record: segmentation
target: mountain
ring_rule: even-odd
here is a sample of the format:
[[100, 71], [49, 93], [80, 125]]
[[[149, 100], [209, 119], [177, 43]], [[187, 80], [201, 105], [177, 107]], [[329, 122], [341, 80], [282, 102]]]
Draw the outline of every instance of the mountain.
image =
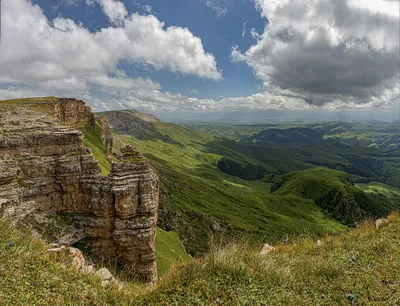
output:
[[[107, 117], [114, 132], [115, 145], [116, 149], [127, 143], [135, 147], [150, 159], [157, 170], [162, 182], [162, 191], [159, 213], [159, 226], [166, 230], [176, 231], [190, 254], [198, 255], [208, 251], [210, 238], [217, 239], [229, 239], [244, 237], [250, 243], [260, 243], [264, 240], [275, 241], [288, 234], [299, 234], [305, 231], [317, 233], [341, 231], [344, 227], [362, 219], [367, 216], [379, 216], [387, 214], [390, 209], [399, 205], [385, 196], [376, 208], [372, 204], [374, 195], [366, 194], [351, 182], [382, 178], [386, 160], [380, 156], [381, 150], [374, 148], [366, 148], [341, 147], [339, 143], [325, 142], [322, 129], [296, 128], [291, 129], [290, 133], [284, 132], [286, 138], [295, 137], [299, 147], [287, 146], [287, 141], [279, 141], [275, 144], [255, 141], [229, 139], [188, 129], [178, 125], [162, 122], [153, 117], [147, 121], [148, 116], [135, 111], [127, 110], [107, 112], [100, 114]], [[312, 176], [317, 181], [324, 176], [317, 186], [318, 196], [308, 196], [295, 190], [306, 190], [315, 183], [311, 179]], [[276, 180], [282, 180], [286, 182], [277, 190], [270, 191]], [[296, 188], [289, 192], [285, 192], [286, 186], [293, 180], [297, 182]], [[335, 169], [350, 170], [351, 176]], [[293, 171], [298, 171], [293, 174], [282, 175]], [[303, 144], [308, 137], [311, 142]]]
[[[398, 189], [390, 188], [393, 194], [387, 194], [365, 193], [355, 185], [348, 174], [344, 172], [321, 168], [315, 168], [309, 170], [298, 172], [294, 172], [284, 175], [274, 183], [271, 188], [272, 194], [281, 195], [294, 195], [313, 200], [317, 205], [323, 209], [326, 215], [349, 225], [355, 222], [369, 217], [386, 215], [391, 210], [399, 208], [398, 195]], [[382, 183], [381, 188], [389, 188]]]
[[[152, 115], [130, 110], [94, 114], [81, 100], [49, 98], [0, 101], [0, 215], [0, 258], [0, 304], [48, 304], [50, 299], [57, 304], [73, 304], [77, 301], [87, 304], [186, 304], [211, 303], [253, 304], [261, 303], [288, 304], [288, 291], [294, 304], [324, 301], [328, 303], [392, 303], [397, 293], [398, 238], [399, 218], [395, 212], [378, 224], [387, 225], [377, 231], [371, 222], [360, 223], [363, 219], [383, 217], [400, 208], [399, 172], [400, 154], [394, 146], [364, 146], [327, 136], [355, 128], [331, 123], [314, 126], [282, 126], [240, 127], [234, 137], [221, 137], [162, 122]], [[161, 277], [158, 284], [150, 289], [137, 280], [157, 281], [157, 272]], [[267, 242], [275, 247], [265, 246], [269, 253], [260, 255], [260, 247]], [[386, 126], [380, 133], [397, 133], [397, 129]], [[96, 271], [92, 262], [101, 268]]]
[[[329, 122], [325, 123], [300, 125], [296, 124], [288, 124], [278, 125], [274, 124], [252, 125], [194, 125], [186, 124], [188, 128], [221, 137], [228, 137], [232, 141], [223, 140], [226, 146], [239, 148], [239, 143], [248, 155], [252, 155], [255, 159], [264, 164], [263, 168], [270, 166], [276, 166], [275, 170], [270, 168], [269, 172], [281, 174], [291, 171], [299, 170], [317, 166], [323, 166], [333, 169], [344, 171], [352, 175], [352, 179], [358, 183], [380, 182], [400, 189], [400, 165], [399, 161], [400, 153], [400, 128], [394, 124], [377, 122], [346, 123], [342, 122]], [[277, 164], [276, 159], [285, 160]]]

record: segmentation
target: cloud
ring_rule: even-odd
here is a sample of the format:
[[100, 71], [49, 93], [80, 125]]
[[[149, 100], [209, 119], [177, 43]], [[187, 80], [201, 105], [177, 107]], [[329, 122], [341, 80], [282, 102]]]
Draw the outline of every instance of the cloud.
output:
[[125, 24], [124, 28], [112, 28], [102, 29], [101, 33], [96, 33], [95, 38], [96, 42], [111, 52], [109, 56], [113, 57], [118, 56], [134, 62], [150, 65], [158, 69], [167, 68], [173, 72], [177, 72], [185, 74], [193, 74], [199, 77], [218, 81], [222, 79], [222, 72], [217, 69], [214, 56], [205, 52], [200, 38], [196, 37], [186, 28], [175, 27], [175, 26], [164, 29], [164, 23], [159, 21], [156, 17], [151, 15], [143, 16], [134, 14], [125, 20]]
[[244, 38], [246, 34], [247, 31], [246, 28], [247, 21], [243, 23], [242, 32], [242, 37]]
[[123, 24], [125, 19], [128, 14], [128, 12], [125, 6], [122, 2], [115, 0], [96, 0], [99, 4], [101, 6], [102, 10], [106, 16], [107, 16], [111, 23], [115, 24], [116, 25], [121, 25]]
[[329, 105], [335, 107], [366, 105], [381, 106], [399, 101], [399, 22], [398, 13], [389, 13], [388, 6], [398, 6], [398, 3], [377, 0], [375, 5], [365, 4], [370, 1], [346, 0], [312, 0], [308, 1], [294, 0], [256, 0], [257, 7], [268, 21], [263, 33], [260, 37], [252, 30], [253, 37], [258, 38], [257, 43], [245, 51], [241, 51], [235, 46], [232, 50], [231, 57], [234, 62], [244, 62], [254, 70], [256, 77], [264, 81], [265, 88], [275, 87], [287, 94], [303, 97], [306, 102], [313, 105]]
[[126, 17], [123, 26], [105, 28], [93, 33], [70, 19], [60, 17], [50, 21], [45, 17], [40, 7], [24, 0], [15, 0], [3, 3], [3, 28], [2, 43], [0, 47], [0, 84], [7, 84], [11, 86], [35, 86], [48, 90], [55, 90], [79, 94], [86, 93], [89, 89], [89, 82], [94, 79], [107, 76], [123, 76], [123, 72], [118, 67], [118, 63], [123, 60], [136, 64], [147, 65], [159, 70], [163, 69], [182, 74], [191, 74], [205, 79], [218, 80], [222, 79], [222, 72], [218, 70], [214, 56], [204, 51], [200, 38], [196, 37], [186, 28], [174, 27], [164, 28], [164, 24], [152, 15], [144, 16], [136, 14]]
[[78, 6], [79, 4], [82, 0], [62, 0], [62, 3], [65, 3], [66, 5], [73, 6]]
[[[0, 98], [12, 98], [51, 95], [81, 98], [98, 110], [121, 108], [136, 108], [149, 111], [192, 111], [203, 112], [274, 109], [278, 110], [315, 109], [339, 109], [369, 107], [387, 108], [395, 101], [399, 101], [400, 91], [398, 77], [399, 49], [398, 34], [398, 17], [381, 12], [379, 16], [370, 9], [361, 10], [343, 0], [301, 2], [297, 0], [273, 2], [258, 1], [260, 12], [270, 21], [261, 35], [253, 29], [249, 33], [258, 40], [247, 50], [232, 49], [231, 57], [234, 62], [244, 62], [252, 68], [258, 78], [264, 81], [264, 92], [242, 97], [223, 97], [217, 100], [195, 98], [164, 90], [159, 83], [148, 78], [129, 78], [119, 64], [121, 61], [180, 74], [218, 81], [222, 79], [222, 72], [218, 70], [214, 56], [204, 50], [201, 39], [195, 36], [187, 28], [168, 27], [155, 16], [134, 14], [127, 15], [119, 8], [120, 14], [103, 9], [114, 25], [92, 33], [83, 26], [65, 18], [47, 20], [39, 6], [25, 0], [3, 1], [3, 33], [0, 49]], [[196, 92], [188, 90], [190, 96]]]
[[151, 13], [152, 11], [152, 7], [149, 5], [144, 5], [143, 7], [144, 11], [148, 12], [146, 13]]
[[257, 32], [255, 28], [252, 28], [250, 31], [251, 36], [255, 39], [258, 39], [260, 36], [261, 35]]
[[211, 8], [216, 14], [216, 15], [218, 18], [222, 17], [228, 13], [228, 10], [226, 6], [221, 6], [214, 0], [207, 0], [206, 3], [207, 7]]

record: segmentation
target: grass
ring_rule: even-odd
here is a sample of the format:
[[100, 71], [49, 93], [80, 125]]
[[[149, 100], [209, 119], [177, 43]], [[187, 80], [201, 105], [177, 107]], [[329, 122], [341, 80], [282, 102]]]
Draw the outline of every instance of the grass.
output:
[[107, 176], [110, 172], [111, 168], [111, 164], [107, 157], [107, 150], [103, 143], [101, 139], [101, 128], [100, 124], [96, 121], [94, 130], [88, 123], [85, 127], [84, 133], [85, 135], [84, 142], [85, 146], [90, 148], [95, 158], [99, 163], [102, 175]]
[[[151, 289], [133, 282], [126, 284], [124, 289], [118, 291], [114, 288], [101, 288], [96, 277], [83, 275], [68, 267], [70, 259], [47, 253], [44, 243], [29, 236], [24, 235], [4, 224], [0, 224], [0, 305], [190, 305], [398, 305], [400, 301], [400, 241], [397, 236], [400, 231], [400, 218], [395, 212], [388, 217], [390, 224], [376, 231], [373, 221], [362, 222], [355, 230], [337, 235], [326, 235], [320, 238], [321, 246], [317, 247], [315, 238], [307, 236], [281, 241], [275, 245], [276, 251], [262, 256], [258, 255], [259, 249], [242, 243], [219, 244], [213, 246], [208, 254], [203, 257], [176, 265], [164, 275], [157, 285]], [[13, 242], [13, 247], [8, 245], [9, 240]]]
[[42, 102], [51, 102], [56, 101], [59, 99], [53, 96], [49, 96], [51, 97], [46, 97], [28, 98], [18, 99], [0, 100], [0, 107], [2, 104], [9, 105], [24, 105], [22, 106], [27, 107], [44, 112], [48, 112], [48, 106], [44, 103]]
[[357, 184], [357, 186], [365, 192], [367, 193], [382, 194], [390, 198], [400, 200], [400, 190], [396, 188], [380, 183], [374, 182], [372, 182], [368, 184]]
[[[99, 281], [92, 277], [87, 276], [77, 272], [71, 268], [69, 268], [71, 259], [65, 256], [57, 256], [46, 252], [46, 246], [42, 241], [23, 234], [4, 223], [0, 223], [0, 305], [98, 305], [115, 304], [117, 295], [110, 290], [109, 292], [103, 290], [100, 285]], [[13, 245], [9, 246], [10, 241]]]
[[[152, 135], [140, 134], [135, 131], [136, 137], [114, 133], [114, 146], [116, 151], [128, 143], [147, 156], [156, 168], [164, 186], [160, 199], [159, 226], [169, 231], [177, 232], [187, 251], [192, 255], [197, 256], [207, 251], [211, 237], [225, 239], [244, 237], [254, 244], [259, 244], [266, 239], [276, 241], [285, 235], [303, 234], [308, 231], [317, 234], [340, 231], [344, 228], [339, 222], [326, 218], [321, 210], [312, 200], [292, 195], [270, 195], [270, 183], [263, 181], [250, 181], [222, 173], [217, 167], [217, 163], [224, 155], [246, 161], [253, 164], [258, 162], [250, 156], [252, 145], [237, 151], [238, 146], [231, 142], [221, 142], [212, 135], [201, 133], [175, 125], [155, 121], [147, 124], [151, 124]], [[273, 172], [275, 165], [280, 165], [284, 154], [295, 160], [296, 155], [290, 153], [274, 154], [266, 149], [268, 158], [276, 160], [275, 164], [270, 163], [265, 167]], [[218, 232], [212, 232], [211, 227], [216, 221], [222, 229]], [[126, 121], [137, 122], [141, 119], [133, 115]], [[308, 164], [299, 162], [299, 169], [305, 169]], [[126, 134], [130, 130], [124, 130]]]
[[392, 223], [378, 231], [370, 221], [363, 223], [355, 230], [349, 233], [335, 236], [323, 236], [321, 247], [317, 247], [315, 238], [297, 238], [292, 241], [279, 243], [276, 247], [276, 251], [264, 256], [258, 255], [259, 250], [240, 244], [231, 244], [227, 246], [217, 246], [204, 258], [176, 268], [169, 278], [159, 283], [159, 288], [145, 298], [143, 304], [154, 305], [310, 305], [397, 305], [400, 301], [400, 241], [398, 237], [400, 223], [398, 215], [392, 214], [390, 218]]
[[343, 180], [350, 176], [343, 172], [321, 167], [316, 168], [303, 171], [292, 172], [283, 176], [283, 185], [273, 194], [282, 195], [291, 194], [315, 200], [326, 195], [330, 190], [341, 189], [344, 187]]
[[[233, 240], [244, 236], [250, 243], [259, 244], [264, 240], [276, 241], [287, 235], [300, 235], [306, 233], [321, 234], [327, 232], [340, 232], [344, 226], [332, 217], [342, 215], [334, 212], [326, 212], [315, 202], [318, 198], [326, 196], [331, 191], [346, 191], [340, 177], [346, 175], [342, 172], [323, 168], [313, 171], [304, 171], [319, 165], [376, 177], [385, 163], [381, 158], [379, 149], [365, 148], [340, 148], [328, 143], [317, 144], [311, 147], [300, 148], [267, 145], [260, 143], [239, 142], [192, 130], [173, 124], [164, 123], [158, 120], [144, 121], [137, 112], [125, 111], [120, 113], [114, 112], [107, 116], [115, 129], [114, 144], [116, 150], [128, 143], [147, 156], [156, 168], [162, 181], [163, 191], [160, 199], [159, 226], [169, 231], [177, 232], [186, 249], [192, 255], [197, 256], [208, 251], [210, 238]], [[244, 165], [259, 165], [267, 171], [265, 179], [250, 181], [221, 172], [217, 166], [222, 159], [228, 159]], [[288, 187], [270, 195], [270, 185], [280, 174], [297, 171]], [[239, 134], [247, 135], [256, 131], [261, 126], [218, 126], [218, 130], [224, 130], [230, 134], [237, 128]], [[214, 222], [220, 223], [221, 232], [212, 232], [211, 227]], [[333, 124], [316, 128], [334, 129], [338, 124]], [[359, 212], [357, 221], [365, 214]], [[386, 214], [388, 208], [380, 204]], [[351, 192], [361, 191], [352, 188]], [[392, 170], [391, 164], [385, 164]], [[331, 199], [325, 199], [324, 205]], [[208, 127], [202, 126], [202, 131]]]
[[40, 102], [55, 101], [59, 99], [53, 96], [48, 96], [50, 97], [36, 97], [28, 98], [16, 99], [0, 100], [0, 103], [9, 104], [30, 103], [36, 103]]
[[181, 262], [186, 262], [192, 259], [186, 252], [181, 241], [176, 233], [172, 232], [168, 232], [161, 229], [157, 227], [156, 244], [157, 268], [159, 277], [163, 276], [170, 268], [174, 264]]
[[224, 174], [217, 169], [213, 164], [220, 156], [202, 152], [202, 147], [194, 143], [181, 146], [162, 142], [158, 140], [147, 140], [141, 141], [125, 136], [115, 135], [115, 146], [118, 147], [120, 143], [128, 143], [136, 147], [148, 157], [156, 167], [168, 194], [162, 200], [161, 207], [165, 207], [172, 212], [172, 219], [166, 218], [161, 210], [159, 221], [162, 227], [177, 232], [183, 241], [188, 252], [195, 256], [208, 250], [209, 239], [212, 234], [210, 226], [213, 221], [221, 223], [225, 236], [244, 236], [258, 243], [267, 237], [277, 240], [285, 234], [300, 234], [308, 231], [318, 233], [339, 231], [343, 228], [339, 223], [325, 218], [323, 214], [313, 201], [291, 196], [277, 196], [269, 194], [269, 185], [260, 181], [252, 182]]

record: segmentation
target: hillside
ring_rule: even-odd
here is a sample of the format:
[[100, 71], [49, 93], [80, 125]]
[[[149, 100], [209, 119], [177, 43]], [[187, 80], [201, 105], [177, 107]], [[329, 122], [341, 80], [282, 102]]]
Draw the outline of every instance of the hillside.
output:
[[351, 225], [359, 220], [367, 217], [382, 216], [386, 214], [391, 210], [400, 208], [400, 202], [398, 202], [399, 190], [395, 188], [385, 189], [383, 183], [380, 188], [388, 192], [384, 193], [364, 192], [353, 183], [350, 176], [344, 172], [326, 169], [327, 168], [315, 168], [310, 170], [290, 173], [277, 180], [271, 188], [272, 194], [281, 195], [294, 195], [313, 200], [316, 204], [324, 210], [325, 215], [329, 216], [346, 224]]
[[[289, 159], [288, 152], [292, 153], [297, 163], [307, 163], [309, 167], [318, 166], [324, 166], [334, 169], [344, 171], [352, 175], [353, 180], [359, 183], [379, 182], [400, 188], [400, 163], [399, 159], [400, 131], [399, 125], [379, 122], [358, 122], [354, 123], [338, 122], [328, 122], [317, 124], [285, 124], [279, 125], [275, 124], [253, 125], [186, 125], [191, 129], [219, 136], [227, 137], [234, 140], [242, 145], [251, 145], [258, 148], [252, 150], [250, 154], [269, 150], [271, 154], [278, 149], [286, 155], [285, 160], [288, 165], [293, 164], [293, 158]], [[264, 160], [265, 156], [256, 156], [255, 158], [261, 161], [269, 162], [268, 160]], [[295, 169], [287, 170], [277, 167], [285, 172], [299, 170]]]
[[[270, 186], [282, 174], [294, 171], [305, 170], [316, 166], [308, 158], [283, 148], [247, 143], [242, 143], [187, 129], [177, 125], [164, 123], [152, 117], [151, 120], [144, 120], [142, 115], [135, 111], [114, 111], [105, 113], [113, 129], [116, 149], [127, 143], [135, 147], [149, 159], [158, 171], [163, 187], [159, 212], [159, 226], [164, 229], [177, 232], [187, 251], [193, 255], [198, 255], [207, 251], [210, 238], [219, 239], [245, 238], [249, 243], [260, 244], [263, 240], [276, 241], [285, 235], [301, 234], [307, 232], [318, 233], [342, 231], [343, 223], [347, 224], [361, 219], [367, 215], [380, 215], [388, 213], [390, 205], [384, 210], [354, 214], [350, 220], [344, 220], [341, 215], [335, 214], [321, 205], [317, 205], [317, 198], [322, 197], [334, 190], [337, 183], [341, 184], [340, 189], [344, 189], [345, 182], [336, 182], [336, 172], [325, 168], [319, 170], [326, 179], [320, 183], [320, 197], [306, 197], [302, 194], [284, 193], [270, 193]], [[338, 155], [320, 154], [317, 150], [318, 160], [324, 158], [332, 163], [332, 158], [344, 159]], [[360, 190], [353, 186], [351, 192], [365, 194]], [[256, 169], [262, 175], [253, 177]], [[344, 202], [339, 200], [337, 207]], [[303, 180], [299, 179], [301, 189]]]
[[357, 122], [353, 123], [343, 122], [331, 122], [315, 124], [296, 124], [292, 123], [284, 124], [235, 125], [231, 124], [185, 124], [185, 126], [191, 129], [221, 137], [225, 137], [237, 140], [244, 139], [251, 137], [260, 138], [272, 143], [296, 142], [300, 137], [306, 140], [306, 142], [310, 140], [319, 142], [323, 140], [327, 141], [334, 140], [350, 146], [371, 147], [385, 149], [400, 149], [400, 128], [398, 124], [381, 122], [369, 122]]
[[[165, 275], [154, 288], [147, 288], [126, 278], [124, 288], [120, 291], [113, 287], [101, 288], [99, 279], [91, 275], [84, 275], [71, 268], [65, 268], [69, 260], [65, 257], [57, 257], [47, 252], [45, 244], [39, 240], [24, 235], [4, 224], [0, 224], [0, 305], [6, 305], [171, 305], [315, 305], [398, 305], [400, 293], [399, 267], [400, 263], [400, 241], [397, 236], [400, 231], [400, 220], [398, 214], [390, 214], [388, 226], [376, 230], [374, 224], [370, 222], [361, 223], [355, 230], [334, 236], [324, 236], [321, 240], [321, 246], [317, 247], [316, 241], [312, 236], [282, 241], [276, 245], [276, 250], [266, 255], [259, 255], [259, 249], [239, 244], [232, 244], [225, 246], [215, 246], [209, 254], [202, 258], [177, 266]], [[124, 280], [124, 275], [119, 275], [119, 279]]]
[[[60, 227], [51, 210], [60, 193], [67, 198], [58, 207], [74, 201], [75, 205], [66, 212], [71, 213], [76, 209], [89, 226], [96, 226], [96, 222], [86, 222], [89, 217], [87, 209], [95, 209], [95, 205], [85, 204], [87, 200], [114, 205], [114, 200], [125, 211], [124, 200], [136, 201], [138, 205], [146, 205], [157, 198], [159, 185], [149, 159], [157, 171], [161, 189], [157, 235], [155, 242], [156, 251], [151, 246], [153, 264], [157, 255], [158, 271], [162, 276], [176, 262], [191, 260], [189, 255], [200, 256], [209, 251], [211, 243], [224, 243], [232, 241], [244, 241], [251, 246], [258, 246], [265, 241], [274, 243], [288, 236], [309, 234], [321, 236], [326, 233], [338, 233], [366, 217], [377, 217], [385, 215], [391, 210], [399, 207], [397, 188], [384, 185], [376, 187], [361, 185], [362, 189], [353, 184], [353, 178], [344, 172], [316, 166], [323, 160], [337, 166], [343, 158], [349, 159], [348, 149], [362, 162], [371, 167], [358, 167], [359, 171], [381, 171], [387, 161], [371, 162], [371, 155], [359, 155], [366, 148], [340, 148], [335, 144], [317, 143], [311, 146], [289, 146], [260, 142], [235, 141], [195, 131], [173, 124], [163, 123], [154, 116], [132, 110], [116, 111], [93, 115], [83, 102], [75, 99], [50, 98], [3, 101], [5, 112], [2, 120], [11, 127], [4, 129], [3, 154], [6, 159], [10, 158], [9, 153], [17, 154], [15, 160], [24, 170], [17, 181], [13, 175], [5, 183], [23, 189], [27, 203], [37, 194], [38, 206], [49, 201], [44, 222], [40, 208], [33, 216], [20, 215], [19, 227], [27, 229], [31, 227], [49, 241], [53, 241], [65, 231], [57, 232]], [[137, 221], [128, 224], [137, 230], [138, 221], [141, 227], [137, 234], [146, 229], [151, 230], [153, 240], [156, 232], [155, 223], [142, 224], [145, 213], [135, 204], [138, 210]], [[135, 196], [124, 198], [120, 184], [138, 183], [137, 178], [148, 181], [131, 186]], [[90, 253], [87, 243], [98, 232], [91, 229], [85, 241], [79, 234], [70, 244], [80, 243]], [[75, 135], [73, 144], [62, 142], [62, 151], [57, 145], [60, 136], [67, 132]], [[35, 163], [27, 163], [18, 150], [31, 150], [35, 156]], [[25, 133], [26, 125], [39, 127], [43, 137], [43, 144], [37, 141], [38, 128]], [[20, 142], [9, 142], [7, 134], [16, 137], [28, 136], [20, 149]], [[62, 180], [69, 186], [59, 186], [59, 179], [53, 180], [53, 173], [74, 178]], [[290, 131], [290, 135], [317, 135], [308, 129]], [[42, 175], [34, 177], [28, 169], [41, 166]], [[78, 129], [74, 132], [60, 125], [58, 121]], [[52, 161], [48, 167], [43, 167], [42, 158]], [[4, 196], [9, 196], [9, 189], [6, 185], [2, 187]], [[113, 221], [116, 209], [107, 208]], [[90, 171], [80, 173], [87, 165], [90, 160]], [[368, 153], [375, 152], [378, 161], [379, 150], [372, 148]], [[393, 151], [391, 160], [395, 165], [397, 158]], [[52, 188], [38, 188], [44, 183]], [[117, 183], [119, 188], [108, 188]], [[79, 229], [72, 228], [74, 233], [79, 233]], [[106, 210], [99, 208], [99, 215]], [[148, 185], [150, 177], [153, 183]]]

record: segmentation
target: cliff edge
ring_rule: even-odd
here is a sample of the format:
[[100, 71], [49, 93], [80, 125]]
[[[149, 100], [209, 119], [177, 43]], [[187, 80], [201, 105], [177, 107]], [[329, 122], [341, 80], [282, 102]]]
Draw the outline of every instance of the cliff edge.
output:
[[[158, 178], [149, 163], [131, 148], [127, 148], [124, 152], [110, 156], [111, 169], [109, 175], [101, 176], [99, 162], [95, 159], [90, 149], [84, 146], [84, 135], [82, 131], [85, 126], [95, 126], [95, 117], [89, 107], [79, 100], [51, 98], [0, 101], [0, 218], [11, 220], [14, 225], [29, 225], [33, 232], [42, 236], [47, 228], [53, 241], [68, 244], [85, 243], [97, 254], [118, 260], [134, 274], [146, 281], [154, 282], [157, 278], [155, 244], [159, 187]], [[111, 151], [112, 141], [108, 136], [103, 139]], [[52, 222], [56, 223], [54, 231], [49, 228]], [[102, 120], [100, 124], [104, 127], [106, 123]], [[62, 227], [59, 222], [53, 220], [62, 220]]]

